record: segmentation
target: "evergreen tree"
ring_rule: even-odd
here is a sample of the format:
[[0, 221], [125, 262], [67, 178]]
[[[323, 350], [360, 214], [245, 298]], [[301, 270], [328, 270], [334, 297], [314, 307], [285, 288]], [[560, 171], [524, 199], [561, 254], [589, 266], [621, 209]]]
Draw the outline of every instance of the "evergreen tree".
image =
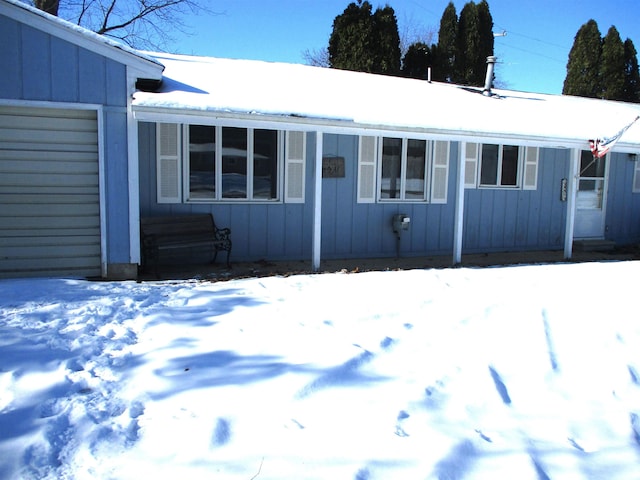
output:
[[476, 59], [480, 51], [479, 22], [476, 3], [468, 2], [461, 11], [459, 19], [456, 55], [454, 70], [454, 82], [469, 85], [481, 85], [483, 82], [478, 83], [476, 77], [478, 73], [475, 68], [477, 64]]
[[616, 28], [613, 25], [608, 31], [602, 42], [602, 52], [600, 68], [600, 76], [602, 84], [602, 99], [618, 100], [622, 99], [624, 95], [625, 71], [625, 65], [624, 46]]
[[493, 56], [494, 48], [493, 21], [487, 1], [483, 0], [477, 5], [479, 37], [479, 52], [475, 60], [474, 70], [482, 74], [475, 78], [480, 82], [476, 85], [483, 85], [486, 74], [487, 65], [486, 60], [488, 56]]
[[477, 86], [483, 86], [486, 75], [486, 58], [493, 54], [494, 39], [492, 30], [493, 22], [487, 2], [483, 0], [478, 4], [469, 1], [462, 9], [458, 22], [456, 49], [456, 55], [454, 63], [454, 82]]
[[636, 103], [640, 103], [640, 75], [636, 50], [632, 41], [628, 37], [624, 43], [624, 81], [623, 94], [621, 100]]
[[378, 8], [373, 15], [373, 34], [375, 41], [373, 46], [375, 47], [373, 72], [391, 75], [399, 75], [401, 68], [401, 60], [400, 39], [397, 21], [393, 8], [388, 5], [382, 9]]
[[567, 67], [567, 75], [565, 79], [562, 93], [568, 95], [574, 95], [595, 98], [599, 98], [602, 92], [600, 73], [601, 49], [602, 46], [601, 35], [595, 20], [591, 19], [579, 29], [574, 40], [574, 43], [570, 52]]
[[329, 64], [333, 68], [369, 72], [373, 71], [373, 56], [371, 55], [373, 39], [373, 23], [371, 19], [371, 4], [367, 1], [358, 0], [358, 4], [351, 2], [342, 14], [337, 16], [334, 20], [332, 33], [329, 40]]
[[426, 80], [428, 77], [428, 70], [433, 64], [433, 55], [431, 50], [427, 44], [421, 42], [417, 42], [409, 46], [402, 63], [402, 75], [406, 77]]
[[395, 13], [391, 7], [378, 8], [373, 15], [371, 4], [367, 1], [358, 0], [358, 4], [351, 2], [341, 15], [337, 16], [334, 20], [332, 33], [329, 40], [329, 65], [334, 68], [366, 72], [396, 75], [400, 74], [400, 43]]
[[453, 2], [450, 2], [445, 9], [440, 21], [440, 26], [438, 34], [438, 42], [433, 51], [434, 61], [433, 76], [433, 80], [450, 82], [454, 81], [454, 68], [456, 57], [458, 29], [458, 16]]

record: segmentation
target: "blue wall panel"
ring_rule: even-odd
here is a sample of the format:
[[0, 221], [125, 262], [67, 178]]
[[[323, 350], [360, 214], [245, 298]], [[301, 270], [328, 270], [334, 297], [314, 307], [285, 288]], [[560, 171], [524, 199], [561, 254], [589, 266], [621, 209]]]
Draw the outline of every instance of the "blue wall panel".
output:
[[396, 256], [398, 245], [396, 236], [392, 230], [392, 216], [399, 213], [410, 215], [411, 225], [409, 231], [402, 233], [400, 243], [400, 256], [420, 256], [444, 254], [452, 252], [453, 238], [453, 218], [454, 210], [457, 144], [452, 143], [449, 182], [449, 200], [446, 205], [417, 203], [397, 203], [383, 202], [371, 204], [358, 204], [356, 199], [358, 140], [357, 136], [347, 135], [325, 135], [323, 147], [324, 155], [344, 157], [345, 161], [345, 178], [323, 179], [323, 206], [322, 223], [323, 233], [322, 254], [324, 258], [388, 257]]
[[105, 197], [109, 199], [105, 206], [107, 220], [107, 259], [109, 263], [129, 263], [129, 198], [128, 194], [127, 141], [126, 112], [114, 109], [105, 109], [104, 126], [105, 135], [108, 140], [104, 145], [105, 163]]
[[0, 53], [0, 66], [2, 73], [0, 80], [0, 98], [5, 99], [81, 103], [127, 107], [126, 78], [126, 67], [112, 60], [31, 27], [2, 16], [0, 16], [0, 37], [3, 47]]
[[640, 242], [640, 193], [633, 193], [633, 178], [636, 165], [635, 158], [625, 153], [615, 153], [610, 155], [609, 176], [605, 233], [606, 238], [614, 241], [619, 245], [625, 245]]
[[24, 25], [21, 31], [21, 40], [20, 45], [22, 46], [21, 59], [23, 86], [23, 94], [26, 99], [41, 100], [51, 100], [51, 75], [50, 36], [40, 31]]
[[551, 149], [541, 148], [538, 172], [538, 185], [536, 190], [478, 188], [465, 190], [465, 210], [463, 248], [463, 253], [473, 253], [497, 251], [511, 251], [545, 249], [559, 249], [563, 247], [566, 216], [566, 203], [561, 201], [560, 196], [561, 179], [568, 176], [570, 150]]
[[22, 41], [20, 33], [20, 25], [16, 22], [4, 16], [0, 16], [0, 45], [2, 45], [0, 52], [0, 87], [0, 98], [8, 98], [15, 99], [21, 97], [22, 89], [21, 47]]
[[56, 101], [67, 102], [74, 102], [79, 100], [79, 77], [78, 73], [79, 57], [79, 47], [75, 46], [56, 38], [51, 38], [51, 52], [52, 60], [51, 65], [52, 69], [51, 74], [52, 96]]

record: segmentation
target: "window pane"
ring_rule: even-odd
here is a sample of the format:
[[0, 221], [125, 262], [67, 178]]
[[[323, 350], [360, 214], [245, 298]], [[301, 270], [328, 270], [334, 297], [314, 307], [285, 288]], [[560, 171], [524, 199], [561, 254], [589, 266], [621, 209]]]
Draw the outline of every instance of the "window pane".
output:
[[595, 158], [590, 151], [582, 151], [581, 155], [581, 159], [580, 176], [582, 177], [603, 178], [605, 169], [605, 158]]
[[215, 199], [215, 128], [210, 126], [190, 125], [189, 128], [189, 198], [194, 199]]
[[501, 178], [501, 185], [506, 186], [516, 186], [517, 184], [518, 152], [519, 148], [516, 146], [511, 146], [505, 145], [503, 148], [502, 167]]
[[253, 197], [257, 199], [277, 199], [277, 170], [278, 166], [277, 145], [277, 131], [271, 130], [254, 130], [254, 166], [253, 189]]
[[425, 178], [426, 140], [412, 140], [408, 140], [406, 183], [405, 199], [425, 199]]
[[498, 164], [498, 157], [499, 145], [482, 145], [482, 152], [481, 177], [480, 181], [481, 185], [497, 185], [498, 175], [497, 176]]
[[247, 198], [247, 130], [242, 128], [226, 127], [222, 127], [222, 198]]
[[402, 139], [396, 138], [383, 138], [382, 159], [381, 198], [387, 199], [390, 198], [399, 198], [400, 194], [400, 177], [402, 149]]

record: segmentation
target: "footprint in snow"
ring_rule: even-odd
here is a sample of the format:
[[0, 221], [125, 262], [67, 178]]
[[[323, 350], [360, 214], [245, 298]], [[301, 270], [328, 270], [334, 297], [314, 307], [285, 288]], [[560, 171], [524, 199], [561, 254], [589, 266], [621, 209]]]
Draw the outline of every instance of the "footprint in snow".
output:
[[231, 437], [231, 426], [229, 421], [223, 418], [219, 418], [216, 423], [213, 435], [212, 442], [213, 446], [221, 446], [226, 445], [230, 441]]
[[395, 429], [395, 434], [400, 437], [408, 437], [409, 435], [404, 429], [402, 426], [403, 421], [410, 417], [410, 414], [405, 411], [406, 410], [402, 410], [398, 413], [397, 418], [397, 423]]

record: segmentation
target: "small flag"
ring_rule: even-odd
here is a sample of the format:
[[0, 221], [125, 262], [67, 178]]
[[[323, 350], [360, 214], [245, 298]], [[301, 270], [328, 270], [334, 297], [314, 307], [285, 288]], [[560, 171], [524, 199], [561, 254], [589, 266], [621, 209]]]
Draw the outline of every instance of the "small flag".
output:
[[606, 137], [602, 139], [589, 140], [590, 149], [594, 157], [601, 158], [605, 156], [613, 147], [626, 131], [628, 129], [640, 118], [640, 116], [636, 116], [629, 124], [624, 127], [617, 133], [611, 137]]

